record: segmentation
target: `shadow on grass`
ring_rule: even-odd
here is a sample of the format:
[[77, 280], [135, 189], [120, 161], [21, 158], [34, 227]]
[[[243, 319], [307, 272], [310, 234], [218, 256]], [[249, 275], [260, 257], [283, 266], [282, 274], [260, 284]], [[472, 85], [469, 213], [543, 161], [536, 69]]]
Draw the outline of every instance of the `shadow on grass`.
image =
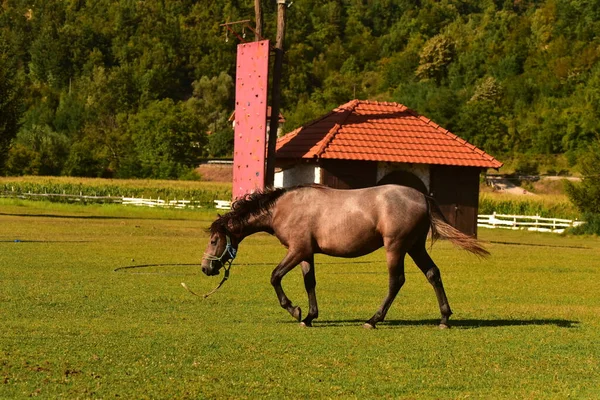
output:
[[526, 246], [541, 247], [558, 248], [581, 249], [592, 249], [588, 246], [566, 245], [545, 244], [529, 243], [513, 242], [501, 241], [497, 241], [491, 240], [484, 243], [489, 243], [496, 244], [514, 246]]
[[24, 240], [16, 239], [12, 240], [8, 239], [10, 240], [0, 240], [0, 243], [90, 243], [93, 241], [87, 240]]
[[12, 213], [5, 213], [1, 212], [0, 216], [28, 217], [40, 218], [41, 217], [46, 218], [69, 219], [135, 219], [135, 217], [123, 216], [125, 217], [109, 216], [105, 216], [83, 215], [70, 215], [64, 214], [66, 215], [54, 214], [42, 214], [36, 213], [38, 214]]
[[45, 218], [68, 219], [100, 220], [160, 220], [183, 221], [188, 220], [185, 218], [168, 218], [153, 216], [113, 216], [91, 215], [72, 215], [64, 214], [66, 215], [56, 214], [35, 214], [13, 213], [0, 213], [0, 216], [26, 217]]
[[[499, 327], [524, 326], [551, 326], [563, 328], [574, 328], [579, 325], [579, 321], [561, 319], [464, 319], [451, 319], [450, 324], [451, 328], [460, 329], [494, 328]], [[379, 323], [378, 326], [382, 328], [386, 327], [411, 326], [428, 326], [437, 327], [439, 323], [439, 319], [425, 319], [423, 320], [389, 320]], [[319, 328], [360, 325], [364, 324], [366, 320], [356, 319], [350, 319], [346, 320], [315, 320], [314, 326]]]

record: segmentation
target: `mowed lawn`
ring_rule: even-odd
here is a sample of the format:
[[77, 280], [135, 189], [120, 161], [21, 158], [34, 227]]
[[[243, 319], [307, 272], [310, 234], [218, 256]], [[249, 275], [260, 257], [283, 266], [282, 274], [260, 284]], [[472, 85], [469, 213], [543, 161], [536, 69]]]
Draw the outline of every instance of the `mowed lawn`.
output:
[[[376, 330], [364, 330], [361, 324], [374, 313], [387, 291], [387, 275], [382, 251], [357, 259], [336, 259], [318, 255], [316, 269], [320, 317], [313, 328], [302, 328], [280, 307], [269, 282], [271, 271], [285, 253], [275, 238], [261, 233], [242, 242], [228, 282], [206, 301], [191, 295], [179, 283], [184, 282], [193, 290], [203, 294], [216, 286], [221, 278], [204, 276], [197, 267], [208, 238], [205, 230], [217, 213], [213, 211], [166, 211], [107, 206], [68, 206], [0, 200], [0, 398], [163, 398], [167, 399], [242, 398], [284, 398], [529, 399], [600, 398], [600, 239], [481, 229], [479, 235], [493, 255], [484, 261], [440, 241], [434, 245], [432, 255], [439, 266], [454, 313], [451, 330], [438, 330], [439, 311], [432, 287], [409, 259], [407, 263], [407, 281], [386, 319]], [[284, 278], [284, 287], [294, 301], [306, 310], [307, 301], [299, 268]], [[115, 271], [119, 267], [153, 265], [155, 266]]]

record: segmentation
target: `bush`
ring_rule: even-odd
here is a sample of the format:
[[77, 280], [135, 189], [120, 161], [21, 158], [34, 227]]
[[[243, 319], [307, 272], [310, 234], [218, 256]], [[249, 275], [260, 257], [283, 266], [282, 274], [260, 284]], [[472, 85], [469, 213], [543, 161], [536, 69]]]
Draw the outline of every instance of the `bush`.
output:
[[585, 223], [579, 226], [569, 229], [567, 233], [575, 235], [582, 235], [586, 234], [593, 235], [600, 235], [600, 214], [590, 214], [584, 214], [584, 219]]
[[578, 185], [567, 181], [566, 188], [567, 194], [573, 203], [585, 216], [586, 224], [572, 230], [573, 234], [588, 233], [600, 234], [600, 140], [597, 140], [581, 158], [580, 165], [583, 178], [582, 182]]
[[539, 175], [539, 162], [530, 158], [519, 158], [515, 167], [515, 174], [520, 175]]

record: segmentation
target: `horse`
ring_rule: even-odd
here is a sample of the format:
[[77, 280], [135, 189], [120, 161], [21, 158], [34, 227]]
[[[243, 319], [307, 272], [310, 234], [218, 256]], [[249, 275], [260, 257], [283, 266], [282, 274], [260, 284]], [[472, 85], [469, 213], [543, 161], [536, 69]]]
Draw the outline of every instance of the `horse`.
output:
[[[406, 253], [411, 257], [433, 287], [441, 313], [440, 328], [448, 328], [452, 312], [443, 286], [440, 271], [427, 252], [427, 239], [430, 229], [432, 243], [439, 238], [446, 239], [458, 247], [482, 257], [488, 256], [489, 252], [474, 238], [459, 231], [447, 222], [434, 199], [414, 188], [391, 184], [359, 189], [335, 189], [320, 185], [303, 185], [291, 188], [271, 188], [248, 194], [233, 202], [231, 211], [217, 218], [209, 227], [210, 238], [202, 260], [201, 270], [208, 276], [218, 275], [221, 267], [235, 258], [239, 244], [248, 236], [258, 232], [266, 232], [276, 237], [287, 250], [285, 257], [272, 272], [270, 281], [282, 307], [303, 326], [310, 327], [319, 314], [315, 289], [316, 285], [314, 255], [319, 253], [331, 256], [351, 258], [366, 255], [380, 248], [385, 248], [389, 280], [388, 294], [375, 314], [364, 324], [364, 328], [375, 328], [378, 323], [383, 321], [393, 301], [405, 282], [404, 263]], [[281, 285], [282, 278], [297, 265], [301, 266], [309, 304], [307, 316], [302, 320], [302, 311], [286, 295]]]

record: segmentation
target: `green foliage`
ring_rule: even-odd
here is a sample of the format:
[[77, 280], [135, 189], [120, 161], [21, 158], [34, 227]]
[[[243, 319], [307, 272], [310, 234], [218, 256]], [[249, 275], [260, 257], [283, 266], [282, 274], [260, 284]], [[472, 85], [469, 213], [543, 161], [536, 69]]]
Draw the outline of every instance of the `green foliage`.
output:
[[22, 175], [26, 174], [41, 175], [60, 175], [66, 158], [69, 153], [68, 149], [70, 142], [66, 135], [51, 130], [47, 125], [43, 126], [34, 125], [20, 131], [14, 141], [14, 145], [10, 149], [6, 163], [7, 172], [13, 175]]
[[439, 84], [447, 74], [448, 67], [453, 60], [455, 51], [453, 42], [445, 35], [436, 35], [426, 42], [420, 54], [420, 63], [415, 73], [417, 77], [423, 80], [433, 79], [435, 81]]
[[571, 228], [568, 231], [569, 234], [578, 235], [600, 235], [600, 214], [586, 213], [583, 217], [584, 224]]
[[233, 153], [232, 151], [234, 143], [234, 133], [232, 129], [225, 129], [209, 136], [208, 141], [208, 154], [212, 157], [232, 157]]
[[575, 206], [582, 212], [589, 213], [600, 214], [600, 141], [597, 141], [581, 158], [580, 162], [583, 178], [581, 184], [575, 184], [571, 182], [567, 182], [567, 193]]
[[4, 30], [0, 30], [0, 176], [4, 171], [5, 163], [11, 141], [17, 134], [19, 127], [19, 122], [21, 111], [21, 97], [19, 84], [17, 81], [15, 71], [15, 63], [11, 60], [11, 56], [4, 35]]
[[575, 230], [576, 233], [591, 233], [600, 234], [600, 140], [597, 140], [580, 159], [581, 172], [583, 176], [581, 183], [567, 182], [566, 190], [569, 197], [572, 202], [585, 216], [586, 224]]
[[517, 158], [515, 168], [515, 173], [521, 175], [539, 175], [539, 162], [536, 160], [526, 156], [522, 156]]
[[198, 118], [202, 118], [202, 122], [205, 126], [204, 130], [209, 133], [208, 144], [203, 153], [213, 157], [232, 156], [233, 148], [233, 130], [229, 118], [232, 107], [229, 103], [233, 92], [234, 87], [232, 78], [228, 74], [222, 73], [218, 77], [209, 78], [205, 75], [198, 80], [193, 82], [193, 96], [187, 101], [187, 105]]
[[127, 118], [125, 132], [135, 144], [135, 150], [137, 154], [137, 163], [140, 169], [134, 176], [145, 178], [152, 177], [161, 179], [176, 178], [187, 170], [198, 164], [206, 138], [202, 128], [202, 123], [195, 112], [184, 103], [175, 104], [171, 99], [152, 102], [145, 108]]
[[[287, 14], [285, 66], [282, 85], [282, 111], [286, 118], [284, 130], [289, 131], [354, 98], [401, 102], [501, 159], [512, 154], [545, 155], [567, 155], [573, 165], [600, 129], [600, 42], [597, 4], [591, 2], [556, 0], [507, 2], [439, 1], [329, 1], [306, 0], [294, 3]], [[219, 23], [249, 18], [254, 14], [251, 2], [217, 0], [212, 2], [103, 0], [91, 2], [54, 0], [36, 1], [4, 0], [0, 17], [0, 112], [2, 161], [12, 160], [10, 173], [34, 171], [91, 176], [179, 176], [198, 154], [182, 154], [181, 146], [193, 128], [203, 156], [220, 156], [232, 154], [231, 127], [227, 120], [233, 110], [236, 38], [227, 40]], [[17, 130], [65, 137], [69, 144], [63, 160], [51, 168], [39, 166], [32, 141], [14, 140]], [[275, 2], [264, 3], [265, 37], [275, 38]], [[162, 130], [145, 137], [140, 131], [155, 126]], [[164, 132], [181, 129], [178, 141]], [[162, 150], [152, 144], [165, 140]], [[26, 106], [23, 117], [19, 102]], [[182, 124], [174, 121], [183, 116]], [[211, 139], [200, 138], [210, 133]]]

